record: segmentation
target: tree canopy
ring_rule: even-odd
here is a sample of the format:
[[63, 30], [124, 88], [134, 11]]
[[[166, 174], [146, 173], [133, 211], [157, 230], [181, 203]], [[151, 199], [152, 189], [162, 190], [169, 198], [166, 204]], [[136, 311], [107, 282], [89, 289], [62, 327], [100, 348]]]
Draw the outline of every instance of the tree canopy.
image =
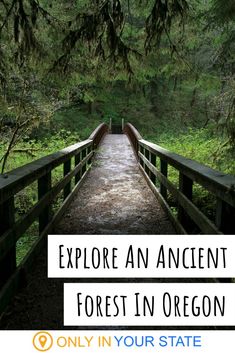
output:
[[182, 126], [203, 126], [212, 125], [218, 134], [226, 134], [229, 146], [235, 146], [235, 100], [234, 96], [235, 38], [235, 27], [234, 23], [235, 5], [233, 0], [189, 0], [69, 0], [0, 0], [0, 130], [12, 148], [25, 133], [29, 134], [37, 125], [46, 123], [53, 115], [54, 111], [73, 102], [81, 106], [87, 106], [89, 114], [94, 112], [103, 117], [108, 115], [122, 117], [126, 115], [140, 126], [149, 121], [168, 125], [168, 119], [179, 121]]

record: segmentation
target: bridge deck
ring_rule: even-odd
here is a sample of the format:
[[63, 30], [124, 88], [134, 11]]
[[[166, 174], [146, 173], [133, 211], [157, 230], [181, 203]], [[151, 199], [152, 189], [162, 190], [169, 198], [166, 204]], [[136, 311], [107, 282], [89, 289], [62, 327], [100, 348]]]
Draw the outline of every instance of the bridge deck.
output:
[[138, 167], [132, 148], [126, 135], [119, 135], [106, 135], [100, 147], [92, 168], [83, 186], [79, 191], [63, 218], [56, 228], [54, 233], [63, 234], [172, 234], [176, 232], [147, 184]]
[[[86, 234], [118, 234], [156, 234], [161, 233], [166, 234], [175, 233], [174, 229], [153, 195], [139, 169], [129, 142], [125, 135], [107, 135], [103, 141], [90, 172], [82, 187], [77, 194], [60, 223], [56, 226], [55, 233]], [[47, 279], [47, 270], [46, 251], [44, 251], [38, 259], [32, 272], [29, 276], [29, 284], [17, 296], [0, 321], [0, 329], [63, 329], [63, 283], [72, 280], [52, 279]], [[76, 281], [86, 281], [81, 279]]]

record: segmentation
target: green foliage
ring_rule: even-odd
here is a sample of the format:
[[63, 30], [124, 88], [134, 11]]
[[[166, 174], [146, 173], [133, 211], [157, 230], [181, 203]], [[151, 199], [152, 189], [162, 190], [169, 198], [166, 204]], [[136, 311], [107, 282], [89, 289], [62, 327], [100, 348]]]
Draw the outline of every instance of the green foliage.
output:
[[[59, 1], [5, 0], [0, 2], [0, 164], [3, 173], [88, 137], [99, 123], [112, 121], [119, 124], [122, 118], [134, 124], [145, 137], [175, 152], [227, 173], [235, 174], [234, 156], [235, 140], [235, 86], [234, 82], [235, 46], [234, 1], [230, 0], [163, 0], [106, 0]], [[17, 217], [22, 217], [36, 201], [36, 186], [30, 186], [16, 197]], [[198, 206], [210, 214], [214, 202], [204, 190], [196, 185], [194, 192]], [[38, 224], [34, 224], [29, 232], [18, 242], [19, 260], [36, 238], [29, 235], [36, 233]], [[53, 184], [62, 176], [62, 169], [57, 167], [53, 174]], [[177, 184], [177, 173], [170, 167], [170, 180]], [[59, 197], [54, 206], [58, 207]]]
[[[230, 148], [224, 139], [213, 134], [210, 128], [193, 129], [191, 128], [180, 133], [180, 130], [176, 126], [175, 130], [159, 132], [157, 137], [150, 139], [155, 143], [171, 151], [188, 158], [199, 162], [212, 168], [235, 176], [235, 167], [234, 150]], [[212, 194], [198, 184], [194, 183], [193, 192], [193, 201], [201, 211], [214, 221], [215, 217], [216, 199]], [[177, 170], [172, 167], [169, 167], [168, 177], [171, 182], [178, 187], [179, 174]], [[170, 195], [169, 201], [174, 212], [175, 206], [174, 199]], [[159, 169], [159, 160], [157, 166]]]
[[[21, 166], [39, 158], [55, 152], [66, 147], [71, 144], [76, 143], [80, 140], [79, 134], [75, 132], [72, 132], [66, 129], [61, 128], [61, 130], [52, 135], [44, 136], [46, 137], [37, 140], [31, 139], [27, 139], [22, 141], [18, 143], [17, 147], [13, 149], [8, 161], [5, 172], [6, 172]], [[0, 154], [4, 154], [5, 150], [5, 145], [0, 144]]]
[[218, 137], [210, 131], [212, 130], [208, 128], [194, 129], [190, 128], [183, 133], [179, 133], [176, 128], [175, 133], [170, 132], [161, 134], [157, 139], [155, 138], [154, 142], [170, 150], [186, 157], [197, 161], [214, 169], [222, 171], [225, 173], [235, 175], [235, 161], [232, 157], [233, 151], [227, 146], [223, 146], [225, 141], [222, 137], [218, 139]]
[[214, 0], [213, 5], [213, 11], [217, 20], [223, 23], [230, 21], [230, 20], [233, 21], [235, 16], [235, 4], [233, 0], [225, 0], [227, 1], [221, 0]]

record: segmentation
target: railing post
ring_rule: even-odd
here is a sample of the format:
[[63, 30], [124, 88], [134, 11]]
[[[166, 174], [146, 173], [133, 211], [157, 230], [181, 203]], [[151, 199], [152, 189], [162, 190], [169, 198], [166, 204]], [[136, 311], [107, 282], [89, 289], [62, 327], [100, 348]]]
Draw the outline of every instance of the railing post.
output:
[[[64, 176], [66, 176], [71, 170], [71, 159], [70, 159], [64, 163]], [[70, 193], [71, 191], [71, 181], [69, 181], [67, 185], [64, 188], [64, 199], [66, 199]]]
[[[156, 167], [156, 156], [155, 154], [150, 152], [150, 161], [153, 166]], [[150, 171], [150, 178], [154, 185], [156, 184], [156, 175]]]
[[[92, 145], [90, 145], [87, 149], [87, 154], [89, 154], [92, 150]], [[92, 162], [92, 157], [90, 157], [87, 163], [89, 167], [91, 166]]]
[[216, 225], [220, 231], [221, 230], [224, 234], [234, 234], [235, 232], [235, 208], [234, 208], [226, 203], [222, 200], [221, 199], [217, 199], [216, 216]]
[[138, 139], [136, 139], [135, 144], [135, 151], [137, 156], [137, 160], [139, 160], [139, 158], [138, 153], [140, 149], [140, 147]]
[[109, 132], [112, 133], [112, 118], [110, 118], [109, 125]]
[[[160, 171], [167, 179], [168, 173], [168, 163], [162, 159], [160, 159]], [[167, 200], [167, 188], [162, 184], [164, 183], [160, 182], [160, 193], [165, 200]]]
[[[139, 148], [140, 154], [141, 152], [144, 156], [144, 147], [140, 145], [139, 144]], [[140, 159], [139, 158], [140, 162], [140, 164], [143, 168], [144, 167], [144, 163], [141, 157], [139, 157]]]
[[138, 140], [136, 140], [135, 145], [134, 149], [135, 147], [135, 149], [137, 161], [141, 164], [141, 159], [139, 155], [139, 152], [141, 152], [141, 147]]
[[[81, 161], [81, 152], [80, 152], [76, 155], [75, 156], [75, 168]], [[75, 176], [75, 184], [77, 184], [81, 178], [81, 173], [82, 173], [80, 169], [77, 174]]]
[[[180, 173], [179, 176], [179, 190], [190, 200], [192, 200], [192, 196], [193, 182], [191, 179], [184, 175], [185, 174]], [[179, 204], [178, 211], [178, 219], [182, 225], [185, 229], [185, 230], [189, 232], [192, 228], [192, 221], [191, 219], [183, 208]]]
[[[14, 225], [15, 217], [14, 197], [12, 197], [6, 201], [2, 204], [0, 206], [0, 236], [2, 235], [9, 229]], [[16, 268], [16, 246], [14, 245], [11, 249], [6, 255], [0, 262], [0, 288], [4, 285], [7, 280], [14, 272]]]
[[122, 133], [124, 129], [124, 118], [122, 118]]
[[[149, 157], [150, 157], [149, 154], [150, 156], [150, 152], [145, 148], [145, 150], [144, 154], [147, 160], [149, 161]], [[150, 176], [150, 171], [146, 164], [144, 166], [145, 171], [148, 176]]]
[[[40, 200], [51, 188], [51, 172], [48, 172], [47, 174], [38, 179], [38, 200]], [[42, 232], [49, 222], [51, 218], [52, 214], [52, 209], [51, 205], [47, 205], [41, 213], [39, 217], [39, 235]]]
[[[84, 148], [82, 151], [82, 161], [87, 155], [87, 148]], [[86, 171], [87, 167], [87, 163], [86, 162], [82, 168], [82, 176]]]

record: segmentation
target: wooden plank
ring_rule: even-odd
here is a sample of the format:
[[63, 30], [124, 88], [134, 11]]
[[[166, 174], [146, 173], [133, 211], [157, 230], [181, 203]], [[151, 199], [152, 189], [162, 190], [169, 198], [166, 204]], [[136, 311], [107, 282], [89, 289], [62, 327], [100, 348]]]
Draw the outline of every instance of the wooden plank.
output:
[[31, 269], [35, 261], [35, 256], [39, 255], [44, 247], [46, 243], [46, 237], [51, 231], [53, 227], [58, 221], [61, 217], [71, 202], [76, 193], [83, 183], [86, 177], [89, 172], [89, 169], [82, 177], [78, 184], [74, 188], [71, 193], [68, 197], [63, 203], [43, 232], [36, 242], [33, 245], [31, 249], [20, 265], [15, 272], [9, 279], [2, 289], [0, 291], [0, 313], [2, 313], [10, 302], [12, 300], [13, 296], [17, 294], [19, 290], [25, 282], [27, 278], [27, 274]]
[[80, 164], [76, 166], [76, 168], [68, 174], [44, 195], [38, 202], [38, 203], [33, 206], [22, 219], [15, 223], [13, 227], [4, 233], [2, 237], [0, 237], [0, 259], [3, 258], [12, 246], [21, 236], [37, 218], [45, 207], [53, 201], [53, 200], [64, 187], [76, 174], [81, 169], [88, 159], [93, 155], [91, 151], [84, 161], [80, 162]]
[[[150, 161], [153, 166], [156, 167], [156, 155], [150, 152]], [[155, 174], [150, 171], [150, 178], [154, 185], [156, 184], [156, 178]]]
[[15, 273], [11, 276], [0, 291], [0, 314], [4, 311], [8, 304], [10, 304], [11, 301], [13, 297], [17, 294], [22, 282], [21, 283], [22, 278], [20, 269], [17, 269]]
[[225, 234], [235, 234], [235, 208], [234, 208], [227, 204], [223, 201], [219, 199], [217, 199], [216, 216], [216, 224], [219, 229]]
[[57, 212], [54, 216], [51, 222], [48, 226], [47, 229], [45, 229], [42, 235], [44, 236], [48, 234], [52, 231], [53, 227], [53, 225], [57, 223], [61, 218], [69, 205], [73, 199], [76, 193], [79, 189], [83, 183], [90, 169], [88, 169], [82, 177], [78, 184], [76, 184], [71, 193], [68, 197], [63, 203]]
[[[139, 149], [138, 154], [139, 152], [144, 155], [144, 147], [139, 145]], [[141, 166], [144, 167], [144, 163], [142, 159], [138, 156], [138, 160]]]
[[[77, 159], [75, 165], [76, 165], [74, 170], [70, 172], [67, 164], [65, 168], [65, 177], [51, 189], [51, 179], [50, 177], [51, 165], [43, 173], [39, 174], [41, 178], [39, 182], [38, 192], [39, 200], [37, 204], [29, 212], [24, 219], [17, 223], [17, 227], [9, 229], [8, 228], [5, 215], [6, 211], [9, 216], [15, 213], [13, 212], [8, 213], [8, 209], [6, 206], [13, 200], [10, 199], [3, 203], [3, 201], [9, 197], [9, 193], [6, 192], [8, 185], [12, 183], [8, 178], [4, 178], [4, 184], [0, 183], [1, 199], [2, 204], [0, 209], [1, 219], [5, 218], [4, 227], [2, 226], [1, 232], [3, 235], [0, 239], [0, 254], [3, 259], [1, 262], [2, 265], [4, 259], [4, 255], [9, 254], [9, 249], [11, 250], [17, 239], [17, 236], [20, 237], [24, 228], [29, 226], [38, 215], [41, 213], [43, 208], [45, 212], [45, 204], [47, 206], [63, 187], [71, 182], [71, 178], [77, 175], [86, 164], [87, 162], [91, 163], [91, 159], [93, 155], [93, 151], [89, 147], [89, 152], [87, 156], [83, 154], [85, 158], [82, 162]], [[31, 265], [34, 261], [36, 252], [42, 247], [45, 242], [45, 236], [54, 224], [61, 216], [74, 196], [74, 194], [81, 186], [88, 172], [86, 169], [84, 174], [78, 182], [70, 195], [66, 199], [50, 223], [47, 223], [45, 213], [42, 222], [45, 226], [42, 235], [33, 247], [22, 263], [18, 268], [14, 267], [14, 272], [11, 277], [7, 277], [4, 281], [4, 286], [0, 292], [0, 312], [2, 312], [9, 303], [11, 299], [18, 291], [22, 284], [22, 274], [26, 268], [30, 269]], [[17, 175], [13, 175], [14, 182], [21, 179], [23, 183], [24, 173], [24, 167]], [[30, 170], [34, 174], [37, 167], [35, 163]], [[91, 140], [86, 147], [92, 146]], [[35, 178], [31, 175], [27, 182], [33, 178]], [[60, 158], [61, 163], [60, 164], [65, 160]], [[65, 163], [67, 160], [66, 156]]]
[[171, 193], [175, 198], [176, 200], [184, 209], [202, 231], [205, 234], [222, 234], [216, 226], [216, 225], [211, 222], [191, 201], [187, 199], [187, 197], [172, 184], [164, 175], [151, 165], [151, 164], [145, 157], [145, 156], [140, 153], [139, 152], [140, 157], [144, 160], [144, 163], [148, 164], [149, 169], [154, 173], [160, 181]]
[[132, 133], [137, 140], [142, 140], [142, 137], [138, 131], [132, 124], [128, 123], [125, 125], [125, 129], [127, 134], [129, 129], [130, 133]]
[[[51, 189], [51, 171], [49, 172], [38, 180], [38, 200], [41, 200], [46, 193]], [[52, 215], [52, 209], [51, 205], [47, 205], [42, 211], [39, 216], [39, 234], [40, 234], [49, 222]]]
[[132, 124], [128, 123], [127, 123], [124, 128], [123, 133], [125, 133], [128, 137], [131, 143], [136, 156], [138, 159], [139, 142], [139, 141], [142, 137]]
[[[181, 172], [179, 175], [179, 190], [186, 196], [188, 200], [192, 201], [193, 191], [193, 181], [183, 174]], [[191, 218], [188, 215], [187, 211], [180, 205], [178, 207], [178, 219], [183, 226], [186, 230], [188, 232], [192, 231], [193, 225]]]
[[[63, 171], [64, 177], [70, 173], [71, 169], [71, 159], [70, 159], [66, 161], [63, 166]], [[67, 198], [71, 191], [71, 180], [69, 181], [68, 182], [64, 188], [63, 197], [64, 195], [64, 201]]]
[[138, 155], [139, 147], [140, 147], [137, 140], [135, 138], [132, 134], [129, 134], [128, 130], [126, 130], [124, 129], [123, 133], [126, 134], [127, 137], [129, 141], [132, 146], [133, 151], [137, 161], [137, 163], [139, 158]]
[[149, 178], [149, 177], [142, 166], [139, 163], [139, 167], [149, 186], [156, 197], [160, 203], [162, 207], [167, 214], [176, 231], [177, 231], [177, 234], [187, 234], [186, 232], [182, 226], [174, 216], [169, 206], [166, 201], [159, 192], [159, 191], [157, 188]]
[[[149, 159], [150, 152], [146, 149], [144, 149], [144, 156], [145, 156], [148, 161]], [[148, 167], [147, 168], [147, 164], [144, 164], [144, 167], [145, 171], [150, 178], [150, 171]]]
[[125, 126], [124, 119], [124, 118], [122, 118], [122, 132], [124, 129], [124, 124]]
[[75, 144], [64, 149], [60, 151], [47, 156], [41, 158], [35, 161], [13, 170], [7, 174], [3, 175], [0, 175], [0, 204], [21, 190], [53, 169], [61, 164], [65, 162], [78, 153], [78, 152], [92, 144], [92, 140], [85, 140], [85, 141]]
[[92, 146], [94, 150], [97, 148], [105, 134], [108, 133], [109, 129], [108, 125], [104, 123], [103, 123], [99, 125], [90, 136], [89, 139], [91, 139], [93, 141]]
[[[76, 155], [75, 156], [75, 166], [77, 166], [81, 161], [81, 152], [80, 152]], [[81, 178], [82, 175], [81, 170], [75, 175], [75, 184], [77, 184]]]
[[227, 175], [221, 172], [212, 169], [197, 162], [179, 155], [171, 152], [159, 146], [149, 142], [145, 140], [140, 140], [139, 144], [150, 151], [154, 153], [162, 159], [164, 160], [195, 182], [201, 185], [214, 194], [219, 198], [223, 200], [229, 204], [233, 207], [235, 207], [235, 177], [231, 175]]
[[[164, 160], [160, 159], [160, 171], [167, 179], [168, 173], [168, 163]], [[160, 184], [160, 193], [165, 200], [167, 200], [167, 189], [161, 182]]]
[[90, 155], [91, 154], [91, 156], [88, 160], [87, 163], [88, 167], [90, 167], [92, 163], [93, 152], [92, 155], [91, 153], [92, 151], [92, 146], [89, 146], [87, 149], [87, 153]]
[[[84, 160], [87, 154], [87, 149], [84, 149], [82, 152], [82, 160]], [[87, 167], [87, 163], [85, 163], [82, 168], [82, 176], [86, 171]]]
[[[2, 287], [7, 280], [12, 274], [15, 271], [16, 267], [16, 249], [15, 244], [11, 242], [4, 257], [1, 258], [0, 265], [0, 287]], [[14, 198], [12, 197], [1, 205], [0, 206], [0, 241], [4, 235], [4, 233], [14, 225], [15, 217], [15, 215]]]
[[[11, 249], [15, 246], [16, 240], [15, 235], [13, 229], [15, 228], [12, 228], [8, 230], [1, 236], [0, 237], [0, 265], [2, 261]], [[1, 266], [2, 269], [5, 267]]]
[[103, 129], [108, 131], [108, 125], [104, 123], [101, 123], [92, 133], [89, 137], [89, 140], [94, 140], [99, 132]]

